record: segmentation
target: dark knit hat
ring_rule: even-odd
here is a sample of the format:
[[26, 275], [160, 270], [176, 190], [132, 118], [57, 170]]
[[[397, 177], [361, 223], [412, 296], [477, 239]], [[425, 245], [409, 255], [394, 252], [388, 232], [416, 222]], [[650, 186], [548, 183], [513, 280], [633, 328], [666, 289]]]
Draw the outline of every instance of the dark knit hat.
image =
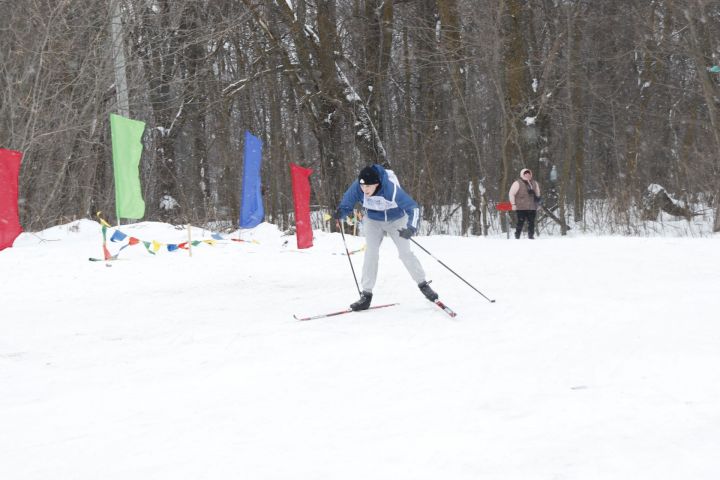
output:
[[367, 184], [372, 185], [380, 183], [380, 178], [379, 174], [376, 169], [371, 166], [367, 166], [360, 171], [358, 178], [360, 184]]

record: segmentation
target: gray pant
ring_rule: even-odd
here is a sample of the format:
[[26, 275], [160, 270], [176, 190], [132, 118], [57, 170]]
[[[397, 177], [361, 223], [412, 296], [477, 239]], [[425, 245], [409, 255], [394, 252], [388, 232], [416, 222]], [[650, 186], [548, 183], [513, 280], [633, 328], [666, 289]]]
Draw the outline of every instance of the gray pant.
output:
[[379, 248], [386, 232], [396, 245], [400, 259], [415, 282], [420, 283], [425, 281], [425, 273], [419, 261], [410, 248], [410, 241], [399, 236], [399, 230], [407, 226], [407, 216], [389, 222], [372, 220], [366, 215], [363, 220], [363, 224], [366, 241], [366, 249], [364, 259], [362, 278], [362, 291], [372, 292], [377, 277], [379, 256]]

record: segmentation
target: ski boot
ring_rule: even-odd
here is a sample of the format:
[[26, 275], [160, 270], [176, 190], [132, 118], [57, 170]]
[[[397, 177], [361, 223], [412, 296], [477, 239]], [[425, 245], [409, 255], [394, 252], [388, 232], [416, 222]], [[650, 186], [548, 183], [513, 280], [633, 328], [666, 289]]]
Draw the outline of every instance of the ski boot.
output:
[[429, 300], [433, 302], [439, 298], [439, 295], [430, 287], [429, 282], [423, 281], [417, 285], [425, 297]]
[[361, 294], [360, 299], [350, 305], [350, 309], [354, 311], [360, 311], [368, 309], [370, 306], [372, 298], [372, 293], [363, 291]]

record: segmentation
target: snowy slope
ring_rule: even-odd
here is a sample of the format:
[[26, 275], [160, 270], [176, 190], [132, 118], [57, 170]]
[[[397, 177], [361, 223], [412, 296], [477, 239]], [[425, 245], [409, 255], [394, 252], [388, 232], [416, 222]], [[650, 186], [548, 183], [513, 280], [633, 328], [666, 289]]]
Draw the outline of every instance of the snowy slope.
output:
[[[720, 475], [720, 295], [720, 254], [716, 238], [541, 237], [537, 241], [433, 236], [417, 240], [497, 303], [491, 305], [423, 252], [415, 249], [442, 299], [459, 313], [453, 320], [424, 299], [401, 266], [391, 242], [384, 242], [374, 303], [401, 302], [397, 307], [305, 322], [294, 321], [292, 314], [315, 314], [344, 308], [358, 296], [339, 234], [317, 233], [313, 249], [297, 251], [292, 238], [265, 224], [242, 236], [259, 244], [227, 242], [196, 247], [191, 258], [184, 252], [149, 254], [140, 245], [129, 248], [110, 266], [86, 259], [101, 256], [100, 226], [85, 220], [18, 238], [14, 247], [0, 252], [2, 316], [0, 320], [0, 478], [5, 480], [250, 479], [418, 479], [628, 479], [717, 479]], [[168, 225], [147, 222], [123, 227], [123, 231], [147, 240], [183, 242], [188, 233]], [[348, 237], [350, 249], [362, 247], [362, 238]], [[193, 238], [209, 238], [209, 233], [194, 228]], [[351, 256], [359, 273], [363, 254]]]

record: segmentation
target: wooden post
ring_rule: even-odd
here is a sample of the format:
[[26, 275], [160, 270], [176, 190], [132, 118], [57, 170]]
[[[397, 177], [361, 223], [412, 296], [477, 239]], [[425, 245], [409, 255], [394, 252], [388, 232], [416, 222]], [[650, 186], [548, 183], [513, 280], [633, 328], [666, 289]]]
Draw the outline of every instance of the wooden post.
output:
[[191, 225], [189, 224], [187, 224], [188, 238], [188, 248], [189, 256], [192, 257], [192, 248], [191, 229]]
[[512, 210], [512, 204], [509, 202], [500, 202], [496, 204], [496, 210], [500, 213], [501, 229], [505, 227], [507, 240], [510, 238], [510, 227], [509, 220], [508, 216]]

